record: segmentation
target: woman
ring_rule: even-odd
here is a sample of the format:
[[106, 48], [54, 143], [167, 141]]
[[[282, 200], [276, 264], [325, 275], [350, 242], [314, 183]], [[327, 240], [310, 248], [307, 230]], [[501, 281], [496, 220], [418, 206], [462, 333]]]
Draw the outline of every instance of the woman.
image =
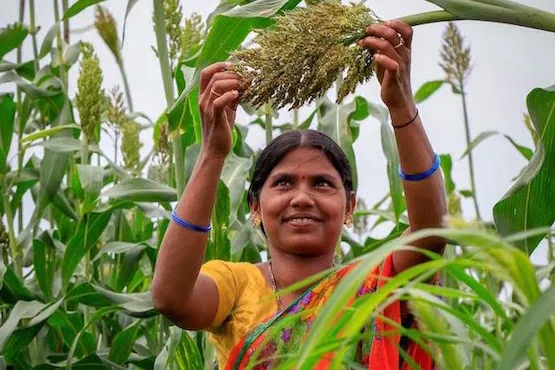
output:
[[[333, 264], [334, 252], [344, 224], [351, 224], [355, 201], [351, 173], [347, 159], [341, 150], [331, 139], [315, 131], [293, 131], [276, 138], [262, 153], [257, 163], [249, 191], [249, 201], [253, 223], [265, 232], [271, 260], [257, 265], [214, 261], [202, 265], [219, 177], [226, 157], [232, 148], [231, 135], [239, 93], [239, 76], [226, 71], [230, 64], [218, 63], [203, 70], [200, 85], [200, 107], [203, 125], [203, 147], [186, 189], [175, 211], [158, 256], [152, 291], [155, 307], [179, 326], [189, 330], [208, 330], [218, 354], [219, 368], [242, 369], [252, 357], [259, 369], [279, 365], [277, 357], [302, 341], [320, 307], [350, 267], [334, 272], [309, 289], [274, 295], [277, 291], [331, 268]], [[439, 164], [427, 137], [414, 102], [410, 82], [410, 64], [412, 28], [399, 20], [368, 26], [366, 37], [359, 41], [359, 45], [376, 51], [375, 58], [382, 99], [389, 109], [398, 147], [411, 231], [440, 226], [446, 210], [443, 180], [437, 168]], [[377, 339], [356, 345], [350, 354], [352, 361], [380, 369], [400, 368], [398, 344]], [[378, 275], [389, 277], [425, 260], [425, 256], [416, 251], [395, 251], [368, 279], [358, 294], [366, 294], [379, 287]], [[299, 312], [311, 313], [299, 319], [299, 325], [285, 327], [278, 338], [268, 338], [269, 330]], [[441, 253], [444, 246], [443, 240], [430, 238], [413, 243], [417, 247]], [[429, 368], [432, 362], [416, 347], [405, 347], [422, 368]], [[407, 316], [398, 302], [386, 309], [385, 315], [398, 322]], [[326, 368], [333, 359], [333, 353], [329, 353], [314, 364], [313, 368]], [[382, 321], [374, 323], [374, 330], [386, 329], [387, 325]]]

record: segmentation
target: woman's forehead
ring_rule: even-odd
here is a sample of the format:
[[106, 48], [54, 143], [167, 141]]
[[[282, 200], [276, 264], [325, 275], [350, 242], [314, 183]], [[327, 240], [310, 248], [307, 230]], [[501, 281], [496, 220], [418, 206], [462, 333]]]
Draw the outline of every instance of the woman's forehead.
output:
[[322, 151], [314, 148], [298, 148], [288, 153], [273, 169], [270, 175], [283, 172], [302, 175], [307, 175], [315, 173], [324, 173], [333, 176], [339, 177], [339, 174], [327, 157]]

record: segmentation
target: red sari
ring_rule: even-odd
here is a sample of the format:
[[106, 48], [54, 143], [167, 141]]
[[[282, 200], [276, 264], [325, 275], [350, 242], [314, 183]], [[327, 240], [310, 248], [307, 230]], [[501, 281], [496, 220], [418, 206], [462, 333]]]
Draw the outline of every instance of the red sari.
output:
[[[335, 288], [355, 265], [351, 264], [331, 274], [309, 289], [288, 307], [257, 327], [235, 346], [227, 363], [226, 370], [241, 370], [249, 368], [260, 370], [280, 367], [284, 355], [294, 353], [302, 344], [310, 330], [311, 324]], [[401, 335], [395, 325], [385, 322], [384, 317], [401, 326], [401, 316], [400, 301], [395, 301], [384, 309], [380, 317], [372, 318], [364, 329], [368, 335], [368, 339], [360, 340], [348, 350], [346, 356], [351, 363], [356, 363], [368, 369], [377, 370], [406, 370], [413, 369], [400, 358]], [[381, 266], [377, 266], [367, 278], [357, 293], [356, 298], [370, 294], [385, 284], [387, 279], [395, 276], [392, 265], [392, 259], [390, 255]], [[432, 370], [434, 366], [431, 356], [414, 342], [406, 341], [404, 347], [407, 353], [422, 370]], [[310, 368], [321, 370], [328, 369], [334, 358], [334, 350], [320, 356]], [[279, 335], [271, 334], [276, 327]], [[414, 320], [411, 325], [415, 327]]]

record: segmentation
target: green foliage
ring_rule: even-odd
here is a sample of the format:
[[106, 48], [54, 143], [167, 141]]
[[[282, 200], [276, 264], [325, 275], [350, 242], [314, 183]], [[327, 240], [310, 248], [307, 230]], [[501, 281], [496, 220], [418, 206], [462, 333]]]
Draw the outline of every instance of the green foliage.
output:
[[[80, 0], [63, 9], [63, 19], [44, 29], [35, 60], [24, 63], [9, 60], [30, 31], [19, 24], [0, 29], [0, 83], [9, 91], [0, 95], [0, 260], [0, 363], [17, 369], [86, 368], [189, 369], [211, 368], [215, 352], [202, 333], [184, 332], [155, 312], [150, 291], [156, 258], [180, 186], [189, 178], [200, 148], [200, 118], [198, 110], [198, 79], [202, 69], [213, 62], [227, 60], [253, 30], [267, 36], [266, 27], [289, 32], [284, 20], [293, 18], [300, 27], [321, 27], [329, 39], [327, 59], [307, 64], [312, 85], [303, 91], [305, 101], [318, 98], [308, 117], [296, 117], [294, 124], [273, 117], [270, 129], [317, 128], [329, 134], [345, 151], [357, 177], [357, 159], [353, 149], [363, 124], [379, 123], [383, 153], [389, 182], [385, 197], [373, 205], [356, 209], [357, 241], [346, 231], [342, 237], [346, 250], [338, 248], [337, 262], [347, 263], [358, 257], [361, 263], [337, 291], [316, 322], [307, 339], [283, 368], [310, 368], [322, 353], [334, 347], [342, 357], [342, 341], [329, 342], [341, 330], [345, 340], [357, 340], [363, 321], [376, 315], [393, 297], [408, 300], [424, 331], [400, 330], [427, 344], [439, 363], [448, 368], [482, 368], [495, 369], [555, 367], [555, 329], [553, 324], [552, 241], [548, 265], [537, 269], [528, 257], [542, 239], [552, 240], [553, 208], [553, 138], [555, 93], [548, 89], [534, 89], [528, 97], [529, 127], [536, 146], [534, 151], [505, 136], [529, 162], [512, 188], [493, 210], [498, 233], [479, 225], [453, 220], [449, 227], [401, 237], [408, 224], [401, 183], [397, 174], [398, 156], [388, 114], [382, 106], [359, 96], [338, 106], [321, 93], [335, 82], [343, 98], [371, 72], [370, 55], [363, 55], [336, 32], [349, 25], [350, 36], [373, 19], [362, 5], [344, 7], [311, 1], [310, 9], [333, 11], [336, 17], [308, 19], [306, 9], [283, 16], [299, 4], [299, 0], [226, 1], [219, 6], [205, 24], [198, 14], [183, 19], [178, 1], [164, 1], [164, 48], [157, 47], [160, 60], [174, 60], [168, 71], [168, 106], [155, 120], [133, 111], [121, 57], [116, 22], [104, 8], [96, 7], [96, 26], [123, 73], [126, 97], [115, 88], [107, 97], [102, 89], [103, 75], [92, 45], [81, 42], [54, 48], [54, 40], [62, 40], [61, 23], [102, 1]], [[257, 155], [246, 141], [248, 126], [236, 124], [234, 146], [221, 174], [206, 259], [261, 262], [266, 249], [264, 237], [250, 225], [246, 188]], [[416, 238], [434, 235], [447, 238], [463, 252], [438, 256], [393, 278], [379, 292], [356, 303], [355, 310], [344, 311], [345, 304], [369, 270], [390, 252], [404, 247]], [[500, 21], [549, 29], [549, 14], [526, 7], [532, 18], [505, 17], [519, 11], [519, 4], [502, 0], [494, 9], [462, 0], [433, 0], [447, 10], [442, 16]], [[450, 213], [462, 217], [460, 196], [473, 196], [475, 192], [458, 188], [451, 175], [455, 152], [441, 155]], [[318, 45], [305, 47], [311, 38], [301, 32], [291, 37], [301, 51], [274, 50], [283, 62], [299, 63], [308, 53], [324, 51]], [[431, 98], [446, 81], [437, 80], [424, 84], [414, 95], [418, 104]], [[139, 132], [153, 129], [153, 154], [140, 158]], [[68, 80], [81, 49], [81, 59], [75, 101], [68, 96]], [[499, 132], [482, 133], [468, 145], [467, 154]], [[422, 283], [439, 271], [448, 284], [440, 288]], [[97, 143], [114, 140], [114, 157], [107, 156]], [[292, 91], [275, 89], [271, 96], [277, 104], [280, 96], [293, 99]], [[373, 231], [380, 225], [392, 231], [378, 239]], [[292, 79], [304, 76], [294, 69], [282, 75]], [[126, 20], [137, 0], [127, 0]], [[515, 294], [506, 297], [503, 287], [508, 284]], [[139, 125], [145, 117], [154, 127]], [[173, 103], [174, 88], [181, 96]], [[247, 48], [236, 55], [251, 55]], [[335, 76], [346, 74], [340, 82]]]

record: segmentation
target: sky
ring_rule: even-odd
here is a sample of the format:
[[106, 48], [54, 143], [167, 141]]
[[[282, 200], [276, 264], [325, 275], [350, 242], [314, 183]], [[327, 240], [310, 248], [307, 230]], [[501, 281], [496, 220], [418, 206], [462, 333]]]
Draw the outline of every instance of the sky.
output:
[[[555, 85], [555, 33], [528, 29], [516, 26], [472, 21], [458, 21], [457, 25], [471, 49], [472, 72], [467, 85], [467, 100], [472, 138], [484, 131], [494, 130], [510, 136], [520, 144], [532, 147], [532, 140], [523, 122], [523, 114], [526, 110], [526, 96], [534, 88]], [[130, 83], [135, 110], [145, 113], [154, 121], [163, 111], [166, 105], [158, 61], [151, 47], [156, 44], [152, 23], [152, 0], [139, 0], [128, 18], [123, 54], [124, 61]], [[445, 85], [436, 94], [418, 107], [425, 127], [436, 152], [451, 154], [454, 160], [453, 177], [459, 189], [469, 189], [468, 165], [466, 159], [459, 159], [466, 148], [461, 99]], [[488, 139], [474, 150], [475, 173], [478, 201], [483, 218], [491, 222], [493, 206], [508, 190], [526, 161], [501, 134]], [[385, 159], [382, 152], [380, 140], [380, 125], [376, 120], [368, 119], [362, 123], [359, 139], [354, 145], [359, 173], [359, 195], [368, 205], [380, 200], [388, 188]], [[414, 27], [412, 83], [414, 92], [425, 82], [444, 78], [444, 74], [439, 65], [439, 52], [444, 22]], [[122, 86], [120, 74], [108, 49], [91, 26], [94, 20], [93, 7], [71, 19], [72, 42], [79, 40], [91, 41], [95, 46], [104, 72], [104, 87], [108, 90], [117, 84]], [[374, 0], [365, 4], [383, 19], [395, 18], [430, 10], [438, 10], [436, 6], [423, 0]], [[52, 1], [40, 0], [35, 2], [37, 23], [41, 28], [38, 36], [39, 42], [54, 22]], [[185, 17], [196, 11], [206, 17], [218, 4], [217, 0], [181, 1]], [[1, 0], [0, 27], [17, 21], [19, 0]], [[127, 0], [109, 0], [103, 3], [113, 14], [121, 31]], [[357, 94], [375, 102], [380, 102], [378, 81], [372, 80], [357, 90]], [[253, 126], [246, 141], [255, 148], [264, 146], [264, 131]], [[551, 0], [520, 0], [520, 2], [555, 13], [555, 2]], [[78, 68], [74, 67], [70, 74], [70, 96], [75, 96]], [[473, 202], [463, 200], [463, 210], [466, 218], [474, 218]], [[33, 56], [29, 37], [24, 45], [23, 59], [28, 60]], [[144, 132], [142, 136], [146, 152], [152, 145], [152, 132]], [[534, 262], [545, 262], [545, 247], [533, 255]], [[276, 123], [287, 122], [290, 118], [289, 112], [282, 111]], [[248, 122], [245, 113], [239, 113], [237, 121], [244, 124]], [[0, 91], [13, 90], [13, 87], [0, 86]], [[113, 148], [108, 142], [104, 151], [109, 153]], [[301, 111], [301, 119], [307, 115], [307, 109]], [[6, 59], [16, 61], [13, 53]]]

